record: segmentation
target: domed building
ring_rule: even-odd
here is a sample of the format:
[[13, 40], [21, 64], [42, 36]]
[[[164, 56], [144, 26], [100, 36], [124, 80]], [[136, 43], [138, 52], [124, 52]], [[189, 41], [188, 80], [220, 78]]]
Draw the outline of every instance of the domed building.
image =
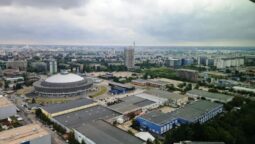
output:
[[60, 97], [73, 96], [84, 95], [93, 85], [93, 83], [91, 79], [84, 78], [78, 75], [72, 73], [68, 73], [62, 72], [64, 73], [61, 73], [51, 76], [45, 80], [40, 80], [36, 82], [33, 84], [35, 92], [40, 96], [53, 97]]

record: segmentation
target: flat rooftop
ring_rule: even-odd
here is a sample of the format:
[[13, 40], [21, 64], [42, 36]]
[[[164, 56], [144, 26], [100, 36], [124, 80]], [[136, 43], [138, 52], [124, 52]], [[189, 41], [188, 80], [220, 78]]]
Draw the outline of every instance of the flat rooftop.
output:
[[210, 98], [211, 99], [215, 99], [217, 100], [225, 103], [231, 101], [233, 98], [233, 96], [225, 95], [226, 94], [213, 93], [201, 90], [195, 89], [192, 90], [187, 92], [188, 94], [197, 95], [200, 97]]
[[118, 116], [121, 115], [121, 114], [107, 108], [99, 105], [91, 107], [85, 109], [69, 113], [54, 117], [54, 119], [61, 123], [63, 125], [69, 128], [77, 128], [84, 124], [90, 123], [97, 120], [101, 119], [104, 120], [108, 120], [110, 119]]
[[113, 82], [109, 82], [109, 85], [114, 86], [116, 86], [129, 89], [133, 89], [135, 87], [125, 84]]
[[32, 140], [33, 139], [47, 135], [49, 135], [49, 133], [39, 125], [37, 124], [30, 124], [28, 125], [27, 125], [20, 127], [9, 130], [4, 131], [0, 132], [0, 143], [3, 144], [18, 144], [24, 141]]
[[2, 107], [6, 107], [12, 105], [14, 105], [12, 102], [5, 97], [4, 96], [0, 96], [0, 109]]
[[204, 100], [200, 100], [192, 103], [188, 104], [184, 107], [179, 109], [176, 111], [175, 110], [175, 115], [179, 118], [181, 118], [185, 120], [192, 121], [196, 120], [197, 118], [206, 113], [211, 111], [212, 110], [220, 107], [224, 105], [221, 104], [212, 102]]
[[151, 89], [146, 91], [145, 92], [145, 93], [159, 97], [164, 98], [175, 100], [181, 99], [187, 97], [186, 95], [182, 95], [178, 94], [165, 91], [156, 89]]
[[94, 123], [85, 124], [75, 129], [93, 141], [97, 144], [141, 144], [144, 142], [138, 138], [131, 135], [119, 129], [104, 121], [100, 120], [97, 121], [93, 122]]
[[140, 117], [144, 119], [152, 122], [159, 125], [162, 125], [169, 122], [170, 121], [175, 120], [173, 119], [177, 119], [177, 117], [172, 113], [174, 112], [170, 113], [164, 113], [158, 110], [154, 110], [156, 111], [152, 111], [141, 116]]
[[201, 100], [185, 105], [185, 106], [174, 111], [169, 113], [164, 113], [157, 110], [158, 111], [153, 111], [148, 113], [141, 116], [140, 117], [144, 119], [148, 120], [159, 125], [161, 125], [167, 123], [172, 120], [179, 118], [190, 121], [194, 121], [195, 120], [200, 116], [212, 110], [221, 106], [223, 105], [221, 104], [215, 103], [208, 101], [202, 100]]
[[140, 97], [135, 96], [131, 96], [127, 97], [120, 99], [122, 101], [118, 103], [110, 106], [108, 107], [113, 110], [123, 114], [124, 113], [130, 112], [136, 110], [137, 110], [145, 106], [150, 105], [154, 103], [156, 102], [154, 102]]
[[43, 107], [41, 108], [43, 109], [49, 113], [55, 113], [63, 111], [70, 109], [87, 105], [94, 103], [96, 103], [93, 100], [85, 98], [81, 99], [79, 99], [67, 102], [68, 103], [54, 104], [50, 104]]

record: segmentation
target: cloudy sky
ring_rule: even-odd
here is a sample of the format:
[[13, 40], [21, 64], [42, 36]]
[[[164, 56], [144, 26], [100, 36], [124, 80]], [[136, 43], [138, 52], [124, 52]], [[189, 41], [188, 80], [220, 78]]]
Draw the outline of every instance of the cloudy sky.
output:
[[247, 0], [0, 0], [0, 43], [14, 43], [37, 44], [101, 44], [128, 45], [135, 41], [139, 45], [206, 45], [255, 46], [255, 4]]

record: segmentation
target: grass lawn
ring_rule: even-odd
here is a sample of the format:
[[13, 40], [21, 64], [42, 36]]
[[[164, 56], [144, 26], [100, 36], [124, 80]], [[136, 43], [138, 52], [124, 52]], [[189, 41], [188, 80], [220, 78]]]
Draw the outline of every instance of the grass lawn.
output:
[[37, 98], [35, 99], [36, 103], [42, 104], [40, 103], [47, 104], [60, 103], [64, 103], [71, 100], [72, 99], [64, 98]]
[[99, 86], [98, 89], [99, 87], [99, 91], [98, 91], [92, 95], [91, 96], [92, 98], [105, 94], [107, 92], [107, 88], [103, 86]]

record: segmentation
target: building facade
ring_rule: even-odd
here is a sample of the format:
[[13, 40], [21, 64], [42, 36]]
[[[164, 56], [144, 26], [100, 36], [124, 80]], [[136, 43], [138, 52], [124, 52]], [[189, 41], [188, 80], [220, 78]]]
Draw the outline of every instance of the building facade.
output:
[[134, 54], [135, 52], [133, 47], [127, 47], [129, 48], [125, 48], [124, 51], [124, 57], [125, 65], [128, 69], [133, 68], [134, 68], [135, 64], [135, 59]]
[[9, 61], [6, 63], [6, 67], [9, 69], [17, 69], [21, 71], [26, 71], [27, 69], [27, 61]]
[[215, 66], [219, 69], [230, 67], [236, 67], [243, 66], [244, 64], [244, 57], [232, 57], [230, 58], [219, 58], [215, 60], [214, 65]]
[[181, 66], [182, 64], [182, 60], [181, 59], [169, 58], [167, 61], [167, 66], [171, 67], [172, 68], [177, 68]]
[[186, 69], [180, 69], [177, 71], [177, 75], [182, 79], [191, 81], [196, 82], [198, 79], [198, 71]]

